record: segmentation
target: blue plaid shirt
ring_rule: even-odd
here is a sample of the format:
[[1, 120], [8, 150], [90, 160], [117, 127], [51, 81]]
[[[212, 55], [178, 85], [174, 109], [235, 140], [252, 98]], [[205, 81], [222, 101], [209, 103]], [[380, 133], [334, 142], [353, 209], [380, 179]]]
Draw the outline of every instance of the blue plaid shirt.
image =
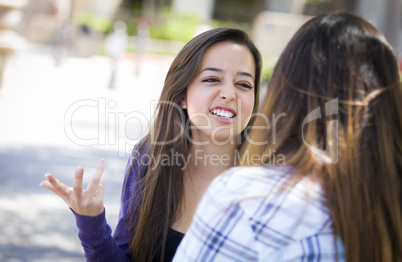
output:
[[192, 222], [174, 257], [174, 262], [183, 261], [344, 261], [344, 251], [343, 246], [338, 237], [334, 237], [328, 208], [325, 206], [322, 189], [319, 183], [314, 181], [308, 176], [293, 184], [286, 184], [289, 176], [287, 167], [273, 168], [255, 167], [251, 168], [233, 168], [213, 181], [200, 203]]

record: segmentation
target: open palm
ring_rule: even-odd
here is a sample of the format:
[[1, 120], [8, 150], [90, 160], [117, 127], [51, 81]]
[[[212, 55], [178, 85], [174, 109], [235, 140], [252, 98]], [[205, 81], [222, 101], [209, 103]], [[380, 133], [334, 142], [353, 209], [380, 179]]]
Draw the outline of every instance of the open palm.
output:
[[76, 214], [87, 216], [96, 216], [103, 212], [103, 205], [104, 185], [101, 179], [104, 170], [105, 164], [103, 159], [98, 162], [98, 163], [95, 171], [86, 189], [83, 189], [83, 179], [84, 171], [82, 167], [77, 167], [75, 173], [73, 183], [73, 187], [69, 187], [57, 180], [52, 174], [48, 173], [45, 174], [46, 180], [39, 185], [48, 189], [59, 195]]

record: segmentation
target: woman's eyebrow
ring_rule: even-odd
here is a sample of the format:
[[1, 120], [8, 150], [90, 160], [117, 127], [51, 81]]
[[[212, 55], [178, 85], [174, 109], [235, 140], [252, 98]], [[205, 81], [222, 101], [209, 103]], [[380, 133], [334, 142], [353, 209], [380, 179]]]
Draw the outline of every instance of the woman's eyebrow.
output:
[[205, 69], [201, 70], [201, 72], [206, 71], [213, 71], [222, 73], [224, 71], [222, 69], [210, 67], [206, 67], [208, 68], [203, 68]]
[[253, 79], [254, 79], [253, 75], [249, 73], [245, 72], [239, 72], [238, 75], [247, 76]]
[[[208, 67], [203, 69], [202, 68], [201, 72], [206, 71], [212, 71], [221, 73], [224, 71], [221, 69], [212, 67]], [[253, 75], [249, 73], [245, 72], [238, 72], [237, 75], [240, 75], [249, 77], [253, 79], [254, 79]]]

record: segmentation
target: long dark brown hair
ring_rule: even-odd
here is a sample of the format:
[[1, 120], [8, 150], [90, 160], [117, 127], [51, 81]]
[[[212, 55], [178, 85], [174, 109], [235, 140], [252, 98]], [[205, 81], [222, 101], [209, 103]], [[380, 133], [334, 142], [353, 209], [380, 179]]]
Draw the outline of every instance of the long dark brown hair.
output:
[[[253, 56], [255, 63], [255, 103], [253, 113], [257, 111], [261, 68], [261, 55], [245, 32], [237, 29], [220, 28], [210, 30], [199, 35], [186, 44], [173, 61], [167, 74], [159, 102], [156, 109], [154, 123], [149, 132], [139, 143], [135, 148], [131, 157], [131, 165], [127, 170], [135, 170], [134, 178], [128, 176], [128, 179], [135, 179], [135, 187], [131, 192], [131, 198], [130, 241], [130, 250], [132, 254], [132, 261], [152, 261], [159, 257], [163, 260], [166, 239], [169, 227], [173, 222], [183, 194], [183, 172], [184, 162], [161, 166], [156, 160], [157, 156], [177, 154], [187, 157], [189, 152], [189, 139], [188, 117], [185, 111], [180, 108], [181, 101], [185, 98], [188, 86], [199, 73], [203, 55], [208, 48], [215, 44], [222, 42], [233, 42], [247, 47]], [[150, 156], [146, 165], [140, 165], [138, 159], [146, 155]], [[252, 118], [249, 123], [253, 122]]]
[[[341, 238], [346, 254], [346, 260], [351, 262], [360, 261], [402, 261], [402, 216], [401, 212], [402, 196], [401, 184], [402, 166], [402, 87], [396, 58], [390, 46], [380, 32], [365, 20], [355, 15], [344, 13], [336, 13], [312, 18], [298, 30], [281, 55], [275, 68], [270, 82], [265, 100], [261, 110], [266, 116], [271, 117], [285, 114], [276, 124], [275, 128], [254, 130], [250, 134], [250, 140], [242, 152], [243, 156], [264, 155], [268, 156], [259, 165], [269, 164], [275, 155], [282, 154], [286, 159], [286, 164], [293, 167], [293, 180], [308, 175], [316, 176], [321, 183], [325, 192], [325, 200], [331, 215], [335, 235]], [[255, 121], [255, 126], [263, 126], [267, 120], [260, 118]], [[269, 143], [263, 146], [257, 144], [265, 141]]]

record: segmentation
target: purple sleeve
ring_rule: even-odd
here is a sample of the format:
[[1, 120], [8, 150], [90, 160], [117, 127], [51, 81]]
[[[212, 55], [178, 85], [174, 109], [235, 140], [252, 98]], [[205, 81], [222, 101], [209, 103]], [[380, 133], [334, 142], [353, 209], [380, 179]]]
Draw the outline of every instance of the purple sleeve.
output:
[[106, 221], [105, 210], [99, 215], [95, 217], [83, 216], [76, 214], [73, 210], [76, 220], [76, 224], [79, 230], [78, 236], [84, 249], [85, 255], [87, 261], [114, 261], [118, 262], [123, 261], [131, 261], [129, 247], [129, 226], [130, 214], [128, 213], [130, 200], [131, 191], [134, 189], [134, 176], [135, 166], [130, 165], [131, 158], [130, 157], [125, 173], [125, 181], [123, 184], [121, 200], [121, 205], [118, 223], [113, 236], [111, 235], [112, 231]]
[[84, 254], [87, 261], [130, 261], [127, 251], [119, 247], [117, 243], [111, 235], [112, 230], [106, 221], [105, 215], [105, 211], [99, 215], [95, 217], [83, 216], [77, 214], [73, 212], [75, 216], [76, 220], [76, 224], [79, 230], [78, 236], [84, 249], [85, 254]]

